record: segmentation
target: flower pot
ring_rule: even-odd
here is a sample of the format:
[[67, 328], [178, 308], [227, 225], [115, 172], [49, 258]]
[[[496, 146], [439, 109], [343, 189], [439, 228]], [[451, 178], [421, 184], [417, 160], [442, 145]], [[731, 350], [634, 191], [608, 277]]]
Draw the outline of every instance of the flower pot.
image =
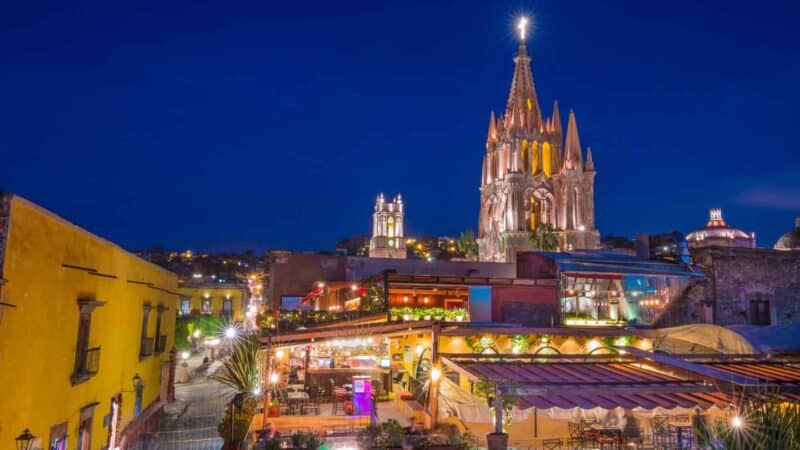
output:
[[268, 417], [279, 417], [280, 415], [280, 407], [276, 405], [272, 406], [272, 405], [268, 407]]
[[462, 322], [464, 318], [463, 317], [463, 316], [458, 315], [460, 316], [456, 316], [455, 319], [458, 322]]
[[488, 433], [486, 436], [488, 450], [508, 450], [508, 434], [504, 433]]
[[409, 314], [404, 314], [403, 316], [403, 320], [405, 321], [409, 321], [412, 320], [412, 316]]
[[431, 320], [431, 316], [430, 315], [426, 315], [425, 317], [424, 315], [424, 320]]

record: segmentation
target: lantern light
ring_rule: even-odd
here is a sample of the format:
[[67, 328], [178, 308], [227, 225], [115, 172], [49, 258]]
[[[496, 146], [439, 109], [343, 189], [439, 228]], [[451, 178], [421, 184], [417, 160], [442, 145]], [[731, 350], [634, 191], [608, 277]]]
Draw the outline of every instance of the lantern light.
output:
[[31, 433], [29, 429], [25, 428], [22, 434], [21, 434], [15, 438], [17, 450], [29, 450], [33, 441], [36, 437]]

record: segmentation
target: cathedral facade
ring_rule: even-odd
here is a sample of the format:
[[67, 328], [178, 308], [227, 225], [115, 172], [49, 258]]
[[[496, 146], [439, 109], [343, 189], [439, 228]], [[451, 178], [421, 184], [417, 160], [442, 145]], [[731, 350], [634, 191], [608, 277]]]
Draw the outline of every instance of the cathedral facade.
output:
[[595, 169], [590, 148], [583, 157], [574, 111], [570, 111], [566, 131], [564, 135], [557, 102], [554, 103], [552, 115], [548, 118], [542, 117], [532, 77], [529, 56], [523, 39], [520, 43], [518, 53], [514, 59], [515, 68], [505, 112], [496, 117], [491, 113], [482, 170], [480, 194], [479, 234], [478, 239], [480, 261], [513, 262], [518, 251], [534, 250], [530, 233], [541, 224], [551, 227], [558, 237], [560, 250], [591, 249], [599, 247], [599, 233], [595, 226], [594, 201]]

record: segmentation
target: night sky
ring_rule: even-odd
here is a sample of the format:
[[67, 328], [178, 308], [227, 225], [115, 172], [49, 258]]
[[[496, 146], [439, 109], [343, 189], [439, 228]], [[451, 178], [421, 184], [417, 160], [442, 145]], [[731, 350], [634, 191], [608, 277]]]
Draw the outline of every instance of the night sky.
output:
[[402, 192], [407, 205], [407, 235], [452, 235], [477, 225], [481, 165], [490, 109], [501, 112], [507, 98], [516, 47], [512, 18], [521, 11], [532, 15], [535, 25], [528, 43], [540, 105], [547, 116], [556, 97], [563, 117], [575, 109], [582, 144], [592, 146], [596, 167], [596, 220], [602, 235], [677, 230], [687, 232], [705, 224], [708, 208], [719, 206], [730, 224], [756, 233], [759, 246], [771, 246], [800, 213], [800, 160], [798, 146], [800, 90], [800, 2], [672, 1], [540, 1], [536, 3], [472, 1], [308, 1], [284, 2], [98, 2], [67, 6], [76, 2], [6, 2], [0, 23], [0, 187], [31, 200], [100, 235], [133, 250], [159, 244], [172, 249], [230, 250], [284, 248], [300, 250], [331, 249], [340, 238], [369, 231], [375, 194]]

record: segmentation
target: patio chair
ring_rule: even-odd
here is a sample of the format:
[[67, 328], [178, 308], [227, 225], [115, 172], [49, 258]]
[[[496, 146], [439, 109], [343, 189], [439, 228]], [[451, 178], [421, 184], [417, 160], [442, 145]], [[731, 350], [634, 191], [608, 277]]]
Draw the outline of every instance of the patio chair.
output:
[[543, 450], [562, 450], [562, 443], [561, 439], [557, 438], [555, 439], [544, 439], [542, 442], [543, 446]]
[[584, 449], [586, 442], [586, 437], [585, 437], [582, 425], [579, 423], [568, 422], [568, 427], [569, 437], [567, 441], [567, 445], [570, 449], [575, 450]]
[[317, 397], [316, 398], [302, 405], [302, 410], [303, 414], [308, 415], [320, 415], [320, 404]]
[[606, 430], [601, 430], [598, 436], [596, 441], [599, 446], [600, 450], [616, 450], [620, 448], [621, 444], [621, 440], [620, 435], [610, 432]]

